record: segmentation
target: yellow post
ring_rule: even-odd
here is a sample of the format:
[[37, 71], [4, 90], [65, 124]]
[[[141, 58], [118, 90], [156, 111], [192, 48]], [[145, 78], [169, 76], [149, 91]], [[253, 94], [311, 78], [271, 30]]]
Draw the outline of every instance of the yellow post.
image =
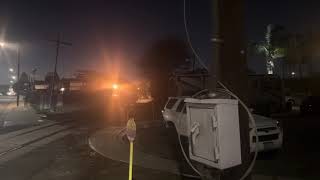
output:
[[130, 141], [130, 152], [129, 167], [129, 180], [132, 180], [132, 173], [133, 159], [133, 143], [134, 142]]
[[127, 129], [126, 135], [127, 133], [127, 137], [130, 143], [130, 150], [129, 167], [129, 180], [132, 180], [132, 176], [133, 156], [133, 142], [135, 138], [136, 134], [136, 125], [134, 119], [135, 118], [129, 118], [128, 122], [127, 123], [127, 127], [126, 131]]

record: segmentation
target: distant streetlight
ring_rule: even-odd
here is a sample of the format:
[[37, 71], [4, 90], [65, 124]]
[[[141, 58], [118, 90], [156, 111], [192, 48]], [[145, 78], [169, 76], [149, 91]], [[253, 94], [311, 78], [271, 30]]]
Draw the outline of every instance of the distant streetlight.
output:
[[[18, 76], [18, 81], [19, 80], [20, 74], [20, 46], [18, 45], [12, 47], [16, 47], [17, 52], [17, 77], [16, 76], [15, 76], [10, 77], [14, 80], [16, 80], [17, 78]], [[17, 96], [17, 106], [19, 106], [19, 99], [20, 95], [19, 94], [19, 89], [16, 94]], [[0, 42], [0, 47], [3, 48], [5, 46], [7, 46], [5, 42]], [[9, 72], [13, 72], [13, 68], [12, 71], [11, 70], [11, 69], [8, 70], [11, 71]], [[9, 48], [11, 47], [9, 46], [8, 46]]]
[[291, 75], [294, 76], [295, 74], [295, 72], [291, 72]]
[[9, 68], [9, 71], [12, 72], [14, 71], [13, 68]]

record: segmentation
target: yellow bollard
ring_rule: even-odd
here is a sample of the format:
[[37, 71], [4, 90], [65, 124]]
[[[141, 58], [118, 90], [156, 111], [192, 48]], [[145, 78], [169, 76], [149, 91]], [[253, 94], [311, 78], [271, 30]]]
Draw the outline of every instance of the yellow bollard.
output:
[[127, 137], [130, 143], [130, 149], [129, 166], [129, 180], [132, 180], [132, 176], [133, 162], [133, 142], [135, 138], [136, 134], [136, 125], [134, 119], [135, 118], [130, 118], [127, 123], [126, 131]]
[[129, 180], [132, 180], [132, 173], [133, 159], [133, 142], [130, 142], [130, 153], [129, 168]]

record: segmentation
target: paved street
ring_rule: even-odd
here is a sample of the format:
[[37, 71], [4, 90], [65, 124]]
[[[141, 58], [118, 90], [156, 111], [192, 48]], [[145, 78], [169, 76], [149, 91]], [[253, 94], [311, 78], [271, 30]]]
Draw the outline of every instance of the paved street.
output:
[[[128, 168], [128, 145], [123, 130], [125, 123], [108, 119], [103, 115], [90, 111], [65, 114], [58, 113], [45, 116], [38, 114], [29, 107], [15, 107], [15, 98], [0, 98], [1, 106], [1, 116], [2, 126], [0, 130], [0, 169], [1, 179], [8, 180], [23, 180], [28, 179], [35, 180], [50, 179], [54, 180], [75, 179], [126, 179]], [[278, 152], [260, 153], [253, 174], [253, 179], [285, 179], [289, 180], [308, 179], [320, 179], [315, 166], [320, 159], [318, 153], [320, 149], [315, 141], [319, 136], [313, 125], [318, 123], [316, 117], [301, 117], [296, 113], [280, 115], [274, 118], [282, 121], [285, 134], [284, 148]], [[175, 132], [170, 129], [164, 128], [160, 121], [144, 122], [137, 120], [137, 137], [135, 142], [134, 179], [165, 179], [169, 180], [186, 179], [194, 179], [180, 175], [195, 175], [183, 160]], [[305, 121], [304, 126], [301, 125], [301, 121]], [[20, 173], [13, 173], [18, 169]]]
[[[87, 112], [70, 114], [52, 114], [47, 117], [37, 114], [30, 107], [15, 107], [14, 99], [2, 104], [6, 113], [2, 120], [11, 126], [2, 126], [0, 138], [0, 169], [1, 179], [8, 180], [21, 180], [30, 179], [34, 180], [51, 179], [108, 179], [126, 179], [128, 167], [126, 163], [111, 160], [102, 156], [89, 148], [87, 137], [106, 122], [97, 121], [97, 117]], [[135, 178], [142, 179], [150, 179], [150, 177], [155, 177], [160, 180], [164, 178], [175, 179], [179, 179], [179, 176], [169, 173], [148, 169], [150, 168], [135, 167]], [[20, 173], [14, 173], [18, 168]], [[14, 118], [8, 118], [13, 116]]]
[[[137, 139], [135, 143], [135, 156], [134, 164], [140, 167], [151, 169], [155, 169], [164, 172], [180, 175], [184, 174], [196, 176], [196, 174], [188, 167], [181, 154], [175, 133], [171, 132], [163, 127], [159, 126], [158, 127], [140, 128], [137, 133], [138, 133]], [[282, 150], [282, 152], [277, 152], [261, 153], [258, 158], [253, 174], [254, 179], [259, 179], [263, 178], [268, 179], [304, 179], [306, 174], [301, 174], [301, 168], [306, 164], [301, 164], [300, 160], [295, 161], [294, 156], [287, 157]], [[128, 162], [128, 145], [125, 137], [121, 138], [122, 134], [120, 129], [108, 129], [98, 132], [92, 136], [91, 145], [97, 152], [111, 159], [123, 162]], [[101, 137], [105, 140], [100, 140]]]
[[17, 107], [16, 106], [16, 96], [0, 96], [0, 134], [6, 133], [12, 131], [27, 127], [27, 126], [31, 126], [39, 123], [37, 117], [30, 111], [25, 107], [23, 105], [23, 101], [20, 101], [21, 106]]
[[[316, 117], [302, 117], [296, 112], [274, 117], [282, 122], [285, 134], [285, 140], [283, 148], [279, 151], [265, 152], [259, 154], [253, 173], [253, 179], [319, 179], [320, 176], [315, 168], [320, 159], [320, 155], [318, 153], [320, 149], [318, 145], [312, 139], [317, 139], [320, 137], [315, 128], [318, 122]], [[193, 173], [183, 160], [178, 144], [176, 134], [170, 130], [164, 128], [162, 125], [149, 127], [138, 128], [137, 132], [137, 136], [135, 144], [135, 159], [134, 164], [141, 167], [159, 170], [163, 172], [169, 172], [175, 174], [184, 173], [189, 174]], [[128, 149], [126, 138], [122, 138], [121, 129], [112, 129], [108, 128], [91, 136], [93, 149], [110, 159], [127, 162], [127, 153], [124, 149]], [[110, 139], [107, 141], [99, 140], [99, 138]], [[302, 125], [301, 121], [305, 121], [306, 125]], [[114, 149], [120, 149], [115, 151]]]
[[[24, 157], [29, 155], [38, 151], [38, 149], [45, 146], [70, 134], [72, 125], [71, 123], [61, 122], [57, 122], [41, 118], [41, 116], [35, 112], [30, 106], [24, 106], [23, 101], [20, 102], [20, 106], [16, 108], [16, 101], [15, 97], [3, 96], [0, 99], [1, 112], [0, 117], [1, 117], [0, 138], [0, 170], [3, 179], [16, 179], [27, 178], [22, 174], [11, 173], [20, 166], [18, 165], [12, 169], [7, 169], [12, 162], [19, 161], [19, 164], [25, 164]], [[30, 170], [38, 165], [34, 166], [34, 164], [30, 164], [23, 169], [23, 171], [30, 172]], [[34, 157], [31, 162], [35, 163], [38, 158]]]

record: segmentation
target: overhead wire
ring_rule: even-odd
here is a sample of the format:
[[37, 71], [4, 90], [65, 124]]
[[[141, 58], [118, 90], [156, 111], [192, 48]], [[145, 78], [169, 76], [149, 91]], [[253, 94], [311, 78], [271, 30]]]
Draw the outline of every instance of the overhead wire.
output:
[[184, 0], [183, 16], [184, 18], [184, 27], [187, 40], [188, 43], [190, 48], [201, 66], [205, 69], [208, 70], [208, 68], [205, 64], [202, 59], [198, 54], [194, 48], [192, 44], [190, 35], [188, 29], [186, 13], [186, 0]]
[[[225, 86], [222, 82], [218, 81], [218, 84], [223, 87], [225, 90], [221, 90], [239, 101], [240, 105], [245, 109], [248, 115], [252, 125], [256, 139], [254, 156], [248, 168], [244, 174], [240, 177], [240, 180], [243, 180], [249, 175], [253, 168], [258, 154], [258, 146], [259, 140], [256, 126], [254, 118], [250, 110], [241, 99]], [[208, 68], [198, 53], [197, 53], [192, 44], [189, 32], [188, 30], [186, 12], [186, 0], [184, 0], [184, 8], [183, 13], [184, 21], [184, 25], [187, 41], [189, 45], [190, 48], [201, 66], [207, 70], [208, 70]], [[180, 136], [178, 133], [178, 137], [181, 148], [184, 156], [190, 166], [194, 171], [198, 173], [201, 178], [203, 176], [202, 175], [191, 163], [187, 157], [182, 146]], [[205, 89], [195, 94], [199, 94], [205, 91], [207, 91], [207, 89]], [[180, 116], [179, 119], [181, 118]]]

